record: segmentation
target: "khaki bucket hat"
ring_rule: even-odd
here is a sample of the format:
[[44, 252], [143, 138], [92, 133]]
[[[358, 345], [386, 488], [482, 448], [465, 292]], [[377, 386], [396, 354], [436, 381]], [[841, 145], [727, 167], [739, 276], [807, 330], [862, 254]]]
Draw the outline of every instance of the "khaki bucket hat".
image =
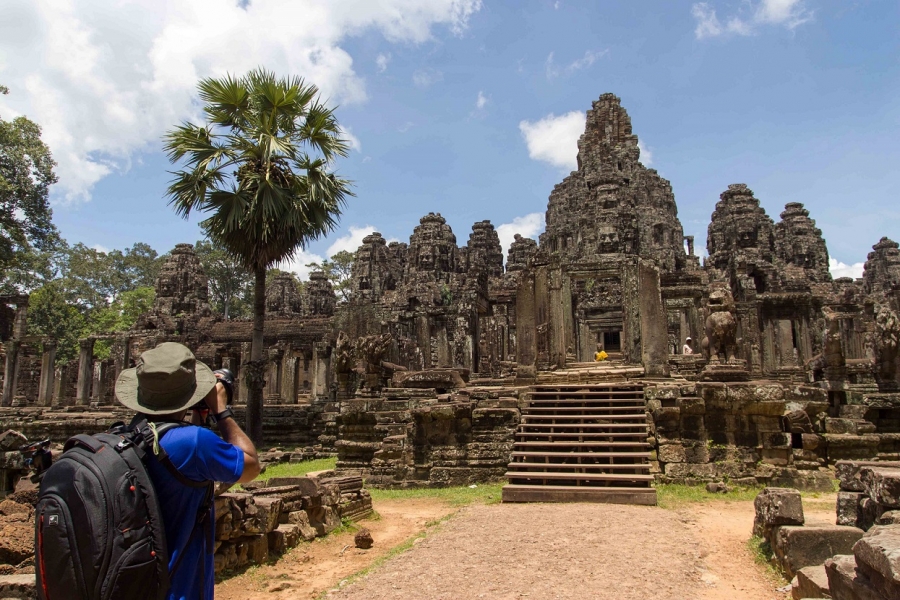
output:
[[135, 368], [123, 370], [117, 379], [115, 387], [115, 393], [118, 400], [127, 407], [144, 414], [155, 415], [174, 413], [189, 408], [204, 398], [215, 385], [217, 379], [208, 366], [197, 360], [191, 351], [184, 345], [173, 342], [165, 342], [152, 349], [142, 353]]

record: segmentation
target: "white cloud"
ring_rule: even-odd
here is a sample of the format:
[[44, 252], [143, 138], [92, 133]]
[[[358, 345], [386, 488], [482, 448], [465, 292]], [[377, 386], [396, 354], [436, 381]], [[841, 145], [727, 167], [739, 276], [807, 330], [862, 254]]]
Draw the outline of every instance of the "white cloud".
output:
[[560, 0], [556, 0], [554, 3], [554, 9], [559, 9], [561, 3]]
[[443, 80], [443, 74], [441, 71], [430, 68], [422, 70], [418, 70], [413, 73], [413, 81], [416, 86], [422, 88], [427, 88], [434, 84]]
[[811, 20], [813, 16], [812, 12], [806, 9], [803, 0], [762, 0], [759, 5], [753, 18], [758, 22], [779, 25], [783, 25], [789, 29], [793, 29], [798, 26]]
[[489, 102], [489, 98], [484, 95], [482, 91], [479, 91], [477, 96], [476, 103], [476, 108], [479, 110], [483, 109], [487, 104]]
[[600, 58], [608, 54], [608, 50], [604, 50], [599, 52], [590, 51], [586, 51], [583, 57], [574, 61], [562, 69], [555, 64], [554, 55], [553, 51], [549, 54], [546, 60], [546, 74], [548, 79], [554, 78], [562, 74], [569, 75], [579, 70], [590, 67]]
[[833, 278], [845, 277], [858, 278], [862, 277], [864, 269], [864, 262], [859, 262], [849, 265], [841, 262], [834, 258], [829, 258], [829, 270]]
[[643, 165], [648, 167], [652, 165], [652, 152], [640, 139], [638, 142], [638, 148], [640, 152], [641, 162]]
[[100, 244], [96, 244], [91, 247], [91, 248], [97, 251], [97, 252], [106, 254], [110, 252], [110, 249]]
[[183, 120], [197, 118], [198, 108], [193, 99], [198, 78], [243, 73], [261, 64], [280, 74], [300, 74], [320, 87], [327, 100], [344, 105], [366, 101], [365, 81], [354, 71], [354, 59], [343, 47], [348, 39], [374, 29], [390, 43], [421, 43], [433, 37], [436, 28], [442, 26], [459, 36], [482, 4], [480, 0], [435, 0], [427, 2], [400, 0], [337, 1], [333, 0], [258, 0], [242, 4], [217, 0], [170, 0], [163, 11], [155, 0], [76, 2], [72, 0], [6, 0], [0, 22], [0, 79], [12, 92], [0, 99], [0, 114], [7, 118], [25, 114], [43, 126], [43, 137], [57, 159], [60, 180], [53, 201], [88, 199], [95, 184], [111, 173], [126, 171], [137, 153], [157, 149], [162, 133]]
[[373, 225], [366, 225], [361, 227], [355, 226], [350, 226], [348, 232], [344, 235], [339, 237], [328, 247], [327, 252], [328, 257], [333, 256], [341, 251], [356, 252], [362, 243], [363, 238], [377, 230]]
[[544, 231], [545, 226], [544, 213], [537, 212], [514, 218], [511, 223], [505, 223], [496, 227], [504, 257], [504, 261], [514, 238], [515, 234], [519, 234], [525, 237], [536, 239], [538, 235]]
[[375, 62], [378, 69], [378, 72], [382, 72], [386, 71], [388, 65], [391, 59], [391, 53], [381, 53], [377, 55]]
[[693, 3], [691, 11], [696, 20], [695, 35], [697, 39], [720, 36], [728, 33], [745, 36], [754, 34], [758, 26], [765, 25], [783, 26], [791, 30], [813, 18], [813, 13], [805, 8], [803, 0], [761, 0], [754, 5], [750, 4], [752, 12], [749, 16], [736, 15], [729, 18], [724, 26], [719, 20], [714, 9], [706, 2]]
[[695, 35], [697, 39], [702, 39], [706, 37], [714, 37], [722, 34], [723, 30], [722, 26], [717, 17], [715, 11], [706, 3], [697, 3], [692, 6], [692, 14], [697, 21], [695, 29]]
[[354, 135], [352, 133], [348, 127], [345, 125], [341, 127], [342, 132], [342, 136], [348, 143], [351, 149], [361, 153], [361, 143], [359, 139]]
[[577, 141], [584, 131], [586, 117], [584, 112], [578, 111], [574, 111], [558, 116], [551, 114], [535, 122], [524, 120], [520, 122], [519, 127], [527, 146], [530, 158], [548, 163], [565, 170], [574, 170], [577, 165]]
[[301, 280], [308, 280], [309, 274], [314, 268], [306, 266], [311, 263], [320, 263], [324, 260], [323, 256], [303, 250], [299, 250], [292, 259], [279, 263], [275, 267], [283, 271], [288, 271], [297, 274]]

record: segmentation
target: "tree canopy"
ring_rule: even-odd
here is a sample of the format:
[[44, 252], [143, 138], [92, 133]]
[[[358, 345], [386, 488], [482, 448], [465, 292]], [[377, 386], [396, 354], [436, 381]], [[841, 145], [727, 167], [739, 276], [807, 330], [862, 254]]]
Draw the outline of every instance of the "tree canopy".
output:
[[186, 218], [195, 210], [208, 215], [200, 224], [208, 238], [227, 252], [254, 276], [254, 322], [248, 378], [248, 432], [256, 444], [262, 442], [263, 328], [265, 313], [265, 282], [267, 270], [334, 229], [347, 197], [352, 195], [349, 181], [338, 176], [331, 168], [335, 159], [348, 154], [349, 148], [332, 110], [323, 103], [316, 87], [295, 76], [281, 78], [261, 68], [240, 77], [205, 78], [197, 84], [206, 124], [183, 123], [167, 133], [163, 143], [171, 163], [182, 163], [183, 168], [175, 173], [166, 193], [177, 214]]
[[[0, 278], [4, 277], [8, 269], [22, 266], [25, 252], [33, 248], [39, 251], [50, 251], [59, 240], [58, 232], [52, 222], [52, 211], [49, 205], [49, 187], [58, 180], [52, 169], [57, 165], [53, 160], [49, 148], [41, 141], [41, 127], [22, 115], [6, 122], [0, 115]], [[8, 94], [8, 89], [0, 85], [0, 94]]]

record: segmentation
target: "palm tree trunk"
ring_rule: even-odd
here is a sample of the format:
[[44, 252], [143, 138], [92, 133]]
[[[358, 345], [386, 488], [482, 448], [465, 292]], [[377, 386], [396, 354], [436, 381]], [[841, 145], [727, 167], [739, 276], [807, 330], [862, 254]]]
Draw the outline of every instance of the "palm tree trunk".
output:
[[254, 305], [254, 317], [251, 348], [251, 368], [253, 372], [248, 382], [247, 424], [248, 434], [255, 445], [260, 448], [263, 440], [262, 417], [263, 406], [264, 372], [264, 346], [265, 296], [266, 271], [264, 267], [257, 267], [254, 272], [255, 278]]

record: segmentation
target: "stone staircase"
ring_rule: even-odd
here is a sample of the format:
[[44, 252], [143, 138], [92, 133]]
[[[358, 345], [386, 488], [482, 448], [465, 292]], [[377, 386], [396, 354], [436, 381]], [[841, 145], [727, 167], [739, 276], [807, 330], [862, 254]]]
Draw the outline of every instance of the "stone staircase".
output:
[[656, 505], [656, 491], [651, 485], [654, 478], [650, 473], [648, 431], [642, 385], [622, 381], [613, 383], [536, 385], [531, 389], [529, 405], [523, 411], [506, 477], [509, 482], [502, 490], [502, 501], [507, 502], [592, 502]]

